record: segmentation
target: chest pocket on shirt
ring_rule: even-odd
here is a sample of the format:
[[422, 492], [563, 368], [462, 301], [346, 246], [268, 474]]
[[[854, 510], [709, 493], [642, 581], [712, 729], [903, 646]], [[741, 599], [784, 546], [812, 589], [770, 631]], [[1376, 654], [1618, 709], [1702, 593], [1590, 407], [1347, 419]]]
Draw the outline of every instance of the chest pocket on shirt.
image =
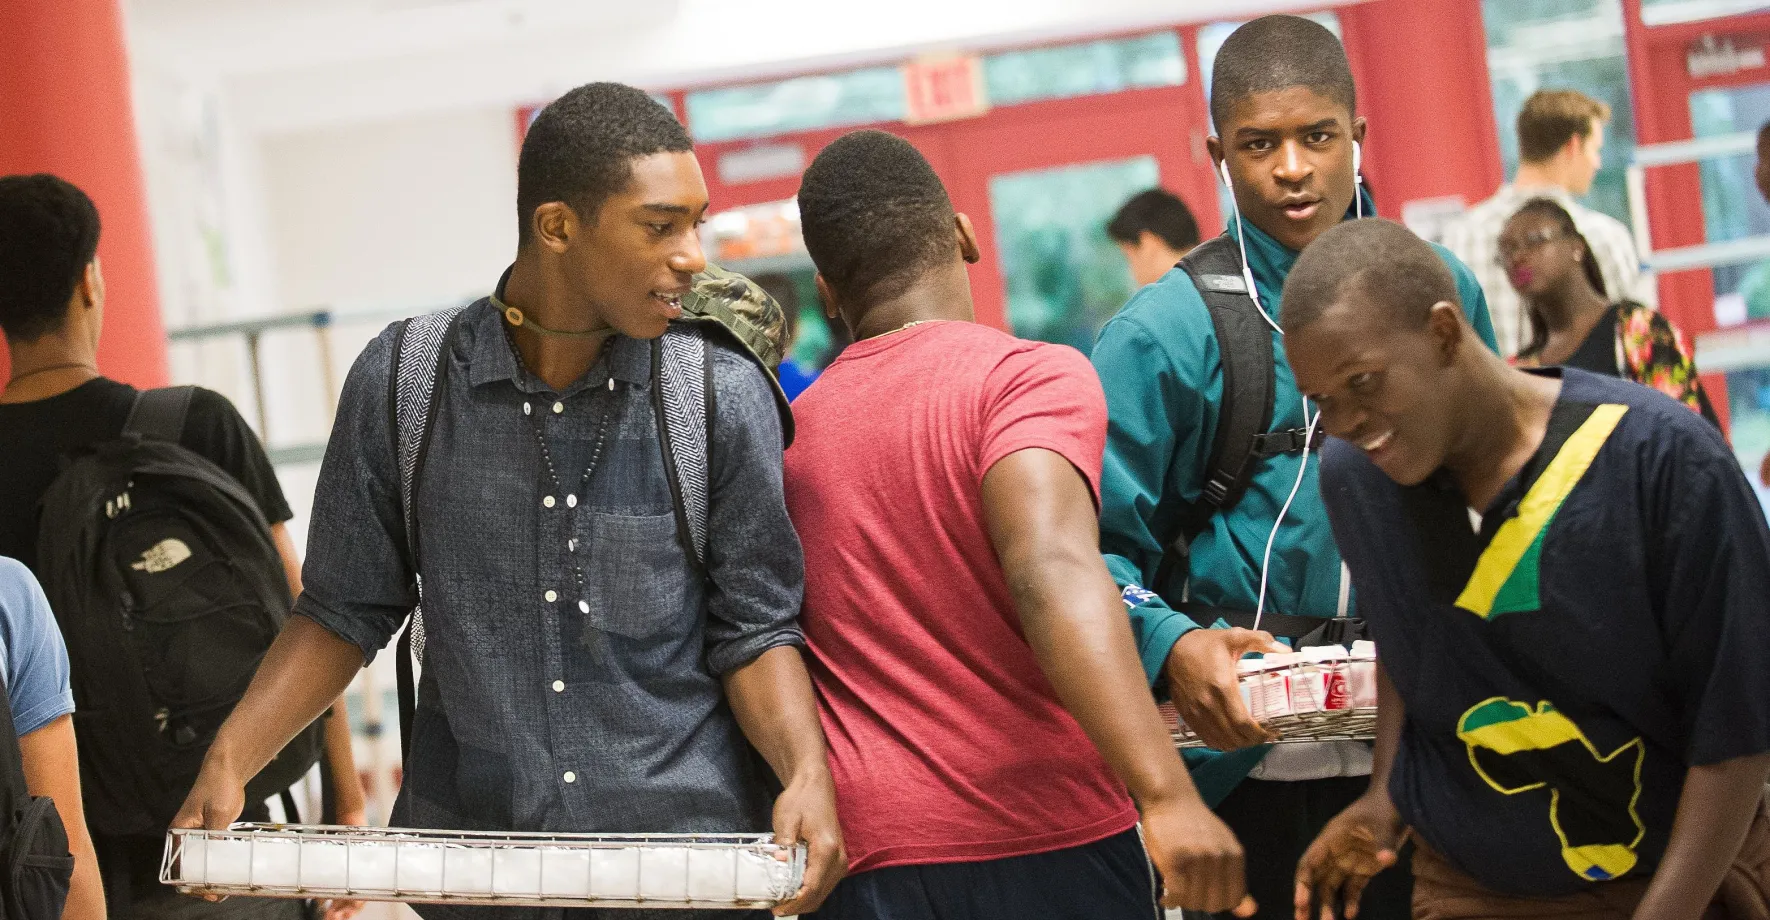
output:
[[674, 514], [637, 516], [603, 513], [586, 513], [579, 528], [588, 554], [582, 559], [589, 623], [599, 630], [635, 640], [683, 638], [699, 624], [698, 612], [687, 608], [691, 581], [699, 577], [689, 564], [677, 534], [677, 521]]

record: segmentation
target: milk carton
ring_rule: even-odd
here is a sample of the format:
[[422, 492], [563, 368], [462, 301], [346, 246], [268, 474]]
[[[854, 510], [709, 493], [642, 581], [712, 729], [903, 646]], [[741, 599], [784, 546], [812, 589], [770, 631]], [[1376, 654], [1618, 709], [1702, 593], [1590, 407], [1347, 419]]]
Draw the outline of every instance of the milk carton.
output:
[[1301, 654], [1303, 661], [1292, 677], [1293, 708], [1298, 712], [1321, 712], [1347, 709], [1352, 707], [1349, 688], [1349, 664], [1347, 650], [1339, 646], [1326, 646], [1306, 649]]
[[1348, 681], [1352, 706], [1360, 708], [1376, 707], [1378, 703], [1378, 682], [1375, 643], [1370, 641], [1357, 641], [1352, 644], [1348, 673]]
[[1292, 667], [1302, 660], [1302, 656], [1295, 653], [1267, 655], [1259, 659], [1244, 660], [1238, 663], [1239, 684], [1250, 715], [1258, 722], [1292, 714], [1296, 711], [1293, 704]]

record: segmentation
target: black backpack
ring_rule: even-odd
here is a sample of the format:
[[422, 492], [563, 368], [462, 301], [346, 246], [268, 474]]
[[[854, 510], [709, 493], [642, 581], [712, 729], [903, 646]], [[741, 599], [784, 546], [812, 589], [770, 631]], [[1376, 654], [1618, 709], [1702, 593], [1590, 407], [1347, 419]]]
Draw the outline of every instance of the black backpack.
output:
[[4, 920], [58, 920], [62, 916], [74, 866], [66, 831], [52, 799], [30, 796], [4, 681], [0, 681], [0, 917]]
[[[1270, 326], [1249, 293], [1237, 241], [1225, 234], [1200, 244], [1185, 255], [1176, 266], [1186, 271], [1208, 308], [1221, 355], [1223, 382], [1218, 418], [1206, 467], [1206, 480], [1199, 499], [1180, 508], [1177, 528], [1165, 547], [1152, 588], [1162, 590], [1174, 575], [1189, 573], [1191, 543], [1209, 526], [1212, 518], [1233, 508], [1244, 496], [1260, 462], [1283, 454], [1303, 452], [1307, 441], [1306, 428], [1294, 428], [1272, 431], [1276, 384], [1275, 357]], [[1258, 625], [1278, 636], [1299, 639], [1309, 636], [1310, 644], [1332, 644], [1363, 634], [1361, 621], [1323, 620], [1266, 612]], [[1204, 625], [1219, 617], [1233, 626], [1251, 627], [1254, 623], [1253, 611], [1232, 611], [1186, 603], [1178, 605]]]
[[[140, 393], [121, 436], [73, 457], [39, 502], [38, 573], [68, 646], [76, 707], [75, 720], [86, 814], [93, 832], [104, 835], [162, 836], [192, 786], [215, 734], [240, 698], [293, 605], [285, 573], [264, 515], [244, 488], [218, 466], [178, 444], [194, 388], [176, 387]], [[320, 722], [301, 732], [246, 788], [248, 803], [262, 801], [298, 781], [316, 762], [323, 745]]]

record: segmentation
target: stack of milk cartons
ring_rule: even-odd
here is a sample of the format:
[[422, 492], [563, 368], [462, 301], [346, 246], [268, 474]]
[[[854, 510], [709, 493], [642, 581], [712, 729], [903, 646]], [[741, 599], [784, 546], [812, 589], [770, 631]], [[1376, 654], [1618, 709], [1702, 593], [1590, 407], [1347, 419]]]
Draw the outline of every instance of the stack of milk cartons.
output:
[[1256, 721], [1267, 721], [1285, 716], [1372, 707], [1376, 706], [1376, 671], [1374, 642], [1358, 641], [1349, 650], [1341, 646], [1314, 647], [1291, 653], [1270, 654], [1237, 662], [1241, 694], [1250, 714]]

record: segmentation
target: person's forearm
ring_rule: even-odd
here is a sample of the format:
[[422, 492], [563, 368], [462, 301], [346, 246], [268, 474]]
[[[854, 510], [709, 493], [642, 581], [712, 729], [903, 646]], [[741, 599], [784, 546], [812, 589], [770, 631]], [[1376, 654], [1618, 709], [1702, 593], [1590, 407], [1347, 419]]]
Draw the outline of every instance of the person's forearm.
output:
[[740, 727], [784, 785], [808, 774], [828, 773], [825, 743], [818, 716], [816, 699], [801, 653], [797, 647], [775, 647], [745, 666], [733, 670], [724, 677], [725, 692]]
[[340, 695], [333, 706], [325, 727], [325, 745], [327, 762], [332, 775], [334, 794], [334, 808], [341, 821], [348, 817], [355, 821], [361, 817], [365, 807], [365, 797], [361, 779], [355, 760], [350, 718], [345, 696]]
[[1150, 695], [1122, 603], [1099, 555], [1080, 542], [1075, 546], [1047, 547], [1039, 559], [1003, 560], [1025, 636], [1058, 697], [1141, 806], [1175, 795], [1196, 796], [1196, 792]]
[[1719, 764], [1691, 768], [1687, 773], [1669, 842], [1646, 893], [1633, 915], [1636, 920], [1681, 920], [1701, 916], [1714, 897], [1725, 874], [1732, 865], [1763, 800], [1766, 779], [1770, 776], [1770, 754], [1729, 760]]
[[361, 668], [364, 654], [357, 645], [339, 637], [305, 616], [291, 616], [266, 654], [243, 697], [223, 725], [206, 758], [224, 765], [242, 781], [255, 775], [302, 730], [333, 704]]
[[92, 842], [88, 836], [79, 841], [70, 839], [70, 850], [75, 858], [75, 862], [68, 895], [62, 915], [63, 920], [106, 920], [106, 906], [102, 880]]

